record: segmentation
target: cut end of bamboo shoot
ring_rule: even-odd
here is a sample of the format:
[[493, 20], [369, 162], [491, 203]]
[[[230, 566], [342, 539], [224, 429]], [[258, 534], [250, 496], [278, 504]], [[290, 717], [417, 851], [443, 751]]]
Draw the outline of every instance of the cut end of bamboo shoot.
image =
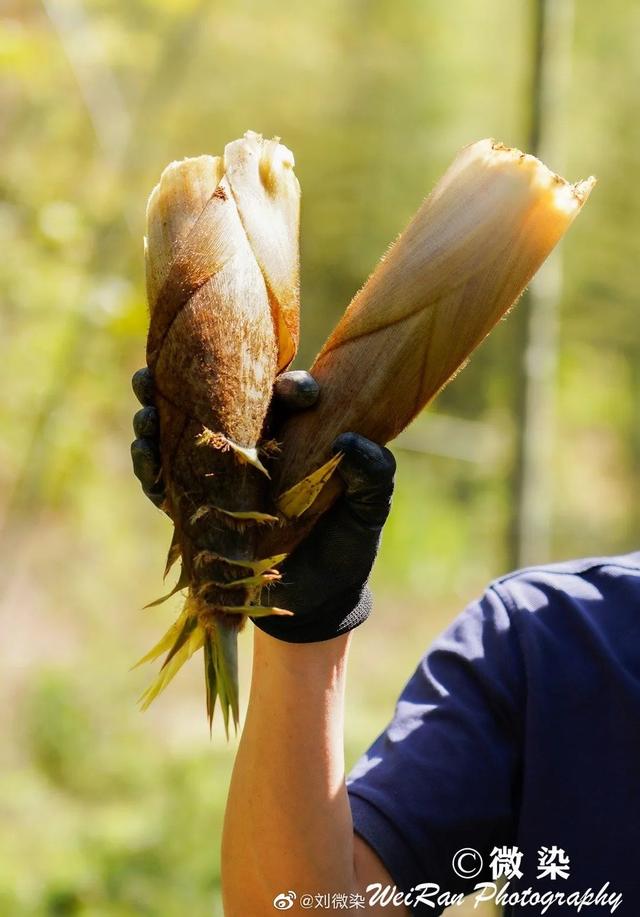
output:
[[552, 170], [536, 157], [491, 139], [487, 139], [471, 145], [467, 148], [479, 157], [484, 157], [488, 167], [506, 170], [513, 167], [514, 174], [520, 173], [520, 177], [531, 183], [531, 187], [539, 193], [548, 195], [550, 204], [560, 213], [572, 220], [590, 195], [597, 179], [593, 176], [572, 184]]

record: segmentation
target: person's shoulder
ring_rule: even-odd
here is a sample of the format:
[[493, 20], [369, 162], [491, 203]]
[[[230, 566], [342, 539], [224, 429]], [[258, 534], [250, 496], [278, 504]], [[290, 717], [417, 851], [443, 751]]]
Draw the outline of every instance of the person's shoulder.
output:
[[534, 611], [556, 605], [593, 603], [600, 604], [632, 595], [640, 598], [640, 551], [622, 555], [587, 557], [554, 563], [524, 567], [494, 579], [489, 585], [488, 590], [498, 596], [508, 611]]
[[621, 555], [579, 558], [560, 562], [524, 567], [508, 573], [493, 580], [489, 587], [497, 590], [514, 588], [520, 584], [535, 583], [552, 585], [560, 589], [579, 588], [581, 584], [587, 580], [608, 579], [617, 579], [621, 576], [628, 576], [635, 579], [640, 578], [640, 551]]

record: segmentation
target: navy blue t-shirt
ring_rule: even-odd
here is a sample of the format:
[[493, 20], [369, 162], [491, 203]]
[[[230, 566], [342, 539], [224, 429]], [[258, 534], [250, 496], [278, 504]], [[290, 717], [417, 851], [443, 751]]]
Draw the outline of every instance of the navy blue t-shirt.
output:
[[[355, 830], [377, 852], [398, 887], [406, 892], [424, 882], [432, 905], [436, 898], [435, 885], [443, 892], [491, 895], [491, 889], [473, 891], [479, 883], [507, 884], [507, 893], [515, 896], [504, 912], [516, 915], [610, 914], [618, 893], [623, 896], [614, 914], [640, 916], [640, 552], [619, 557], [589, 559], [519, 571], [493, 582], [479, 601], [471, 604], [425, 654], [399, 697], [392, 721], [352, 770], [347, 782]], [[412, 912], [438, 915], [444, 908], [421, 903]], [[545, 912], [550, 893], [557, 895]]]

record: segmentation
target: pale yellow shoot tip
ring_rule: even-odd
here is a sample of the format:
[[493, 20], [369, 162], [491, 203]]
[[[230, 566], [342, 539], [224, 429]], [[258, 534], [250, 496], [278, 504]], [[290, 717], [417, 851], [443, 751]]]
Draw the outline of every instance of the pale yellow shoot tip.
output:
[[566, 214], [569, 219], [575, 216], [587, 199], [596, 182], [596, 178], [592, 176], [572, 184], [550, 169], [544, 162], [532, 155], [510, 147], [501, 142], [489, 138], [470, 145], [467, 149], [485, 161], [486, 165], [498, 168], [513, 166], [518, 173], [528, 175], [531, 186], [540, 192], [547, 191], [556, 209]]
[[317, 497], [335, 471], [342, 457], [342, 453], [337, 453], [324, 464], [280, 495], [276, 501], [277, 509], [288, 519], [294, 518], [303, 514], [315, 501]]

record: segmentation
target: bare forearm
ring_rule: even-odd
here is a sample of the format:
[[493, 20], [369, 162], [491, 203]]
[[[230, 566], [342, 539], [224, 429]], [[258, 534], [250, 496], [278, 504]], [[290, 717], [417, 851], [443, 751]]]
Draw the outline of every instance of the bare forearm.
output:
[[273, 914], [273, 896], [293, 888], [299, 893], [349, 892], [355, 889], [352, 819], [344, 781], [343, 724], [344, 693], [349, 635], [318, 643], [297, 645], [280, 642], [256, 630], [254, 646], [254, 663], [249, 708], [233, 772], [225, 820], [222, 857], [225, 910], [226, 916]]

